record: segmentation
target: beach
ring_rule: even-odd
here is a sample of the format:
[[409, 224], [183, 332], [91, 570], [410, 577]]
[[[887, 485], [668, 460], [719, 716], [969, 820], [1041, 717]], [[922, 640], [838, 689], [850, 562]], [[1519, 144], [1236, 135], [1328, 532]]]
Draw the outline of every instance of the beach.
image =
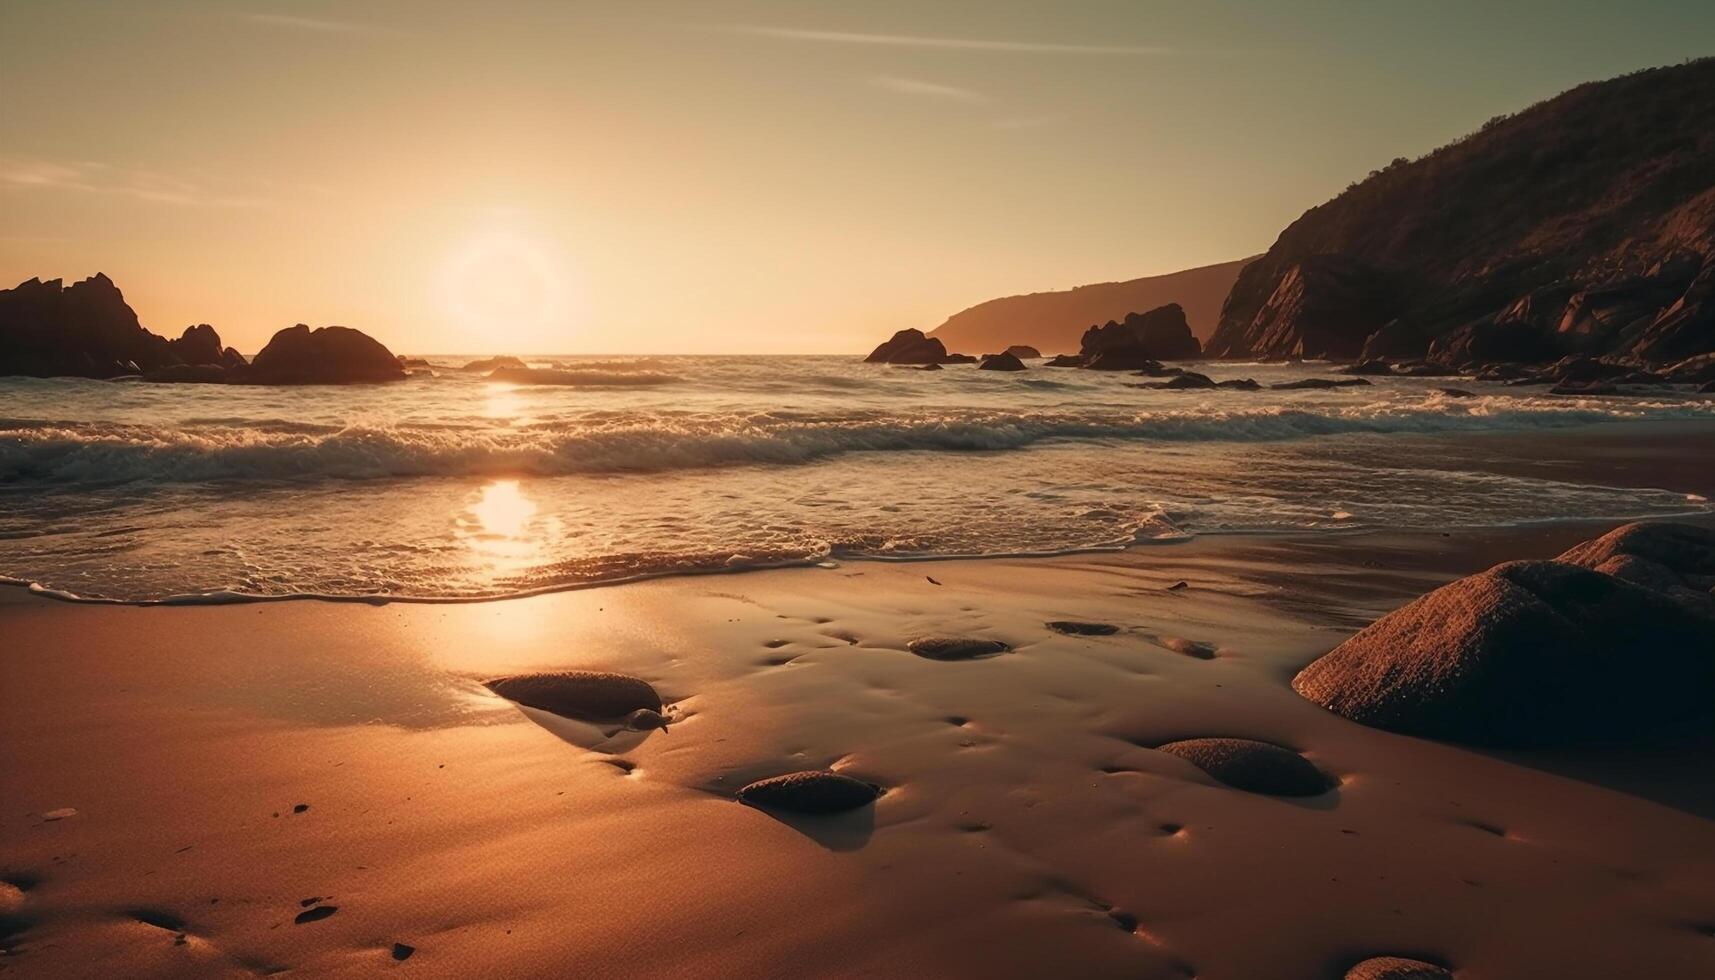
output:
[[[1699, 976], [1715, 965], [1715, 805], [1707, 745], [1502, 753], [1410, 738], [1346, 722], [1291, 692], [1289, 678], [1356, 628], [1425, 590], [1504, 558], [1547, 557], [1612, 525], [1575, 522], [1514, 529], [1215, 536], [1109, 554], [938, 562], [875, 562], [669, 579], [494, 602], [447, 604], [292, 601], [183, 608], [62, 603], [14, 589], [0, 593], [0, 626], [8, 645], [0, 731], [9, 802], [0, 820], [0, 869], [10, 884], [2, 969], [20, 976], [369, 975], [390, 968], [422, 975], [950, 976], [1336, 977], [1363, 957], [1396, 953], [1448, 964], [1463, 977]], [[672, 707], [665, 731], [608, 733], [496, 698], [481, 681], [515, 671], [575, 667], [619, 670], [649, 679]], [[1154, 746], [1203, 735], [1253, 737], [1297, 749], [1339, 785], [1304, 801], [1237, 791]], [[875, 805], [841, 818], [787, 818], [733, 802], [733, 791], [756, 777], [827, 766], [885, 788]], [[1002, 639], [1011, 652], [981, 660], [942, 663], [912, 655], [906, 643], [925, 633]], [[1061, 619], [1116, 624], [1113, 636], [1062, 635], [1044, 625]]]

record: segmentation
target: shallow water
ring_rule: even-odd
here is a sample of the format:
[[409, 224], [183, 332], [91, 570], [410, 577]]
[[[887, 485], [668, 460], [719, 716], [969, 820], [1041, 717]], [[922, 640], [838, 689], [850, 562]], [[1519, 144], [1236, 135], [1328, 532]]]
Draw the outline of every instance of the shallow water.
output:
[[[1591, 485], [1497, 472], [1470, 432], [1542, 432], [1547, 445], [1593, 423], [1715, 418], [1715, 401], [1678, 393], [1594, 400], [1459, 379], [1373, 379], [1373, 386], [1320, 391], [1149, 391], [1134, 376], [1044, 368], [1013, 375], [958, 367], [932, 373], [862, 364], [849, 357], [554, 358], [577, 373], [578, 385], [509, 385], [447, 369], [388, 386], [269, 388], [0, 378], [0, 575], [80, 596], [137, 599], [187, 595], [372, 595], [461, 598], [507, 595], [654, 575], [862, 558], [1049, 553], [1125, 546], [1210, 532], [1371, 527], [1433, 528], [1668, 514], [1709, 508], [1681, 492]], [[1272, 382], [1328, 374], [1328, 365], [1211, 364], [1207, 374]], [[1451, 385], [1477, 394], [1453, 399], [1436, 390]]]

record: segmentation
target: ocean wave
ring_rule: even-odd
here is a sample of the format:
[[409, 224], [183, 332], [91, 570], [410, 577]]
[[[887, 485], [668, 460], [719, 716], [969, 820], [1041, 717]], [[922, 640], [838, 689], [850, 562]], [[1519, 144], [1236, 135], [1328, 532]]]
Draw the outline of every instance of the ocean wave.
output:
[[138, 481], [168, 483], [243, 480], [351, 480], [419, 476], [487, 477], [656, 472], [748, 465], [799, 465], [849, 453], [1010, 451], [1066, 440], [1119, 442], [1261, 442], [1350, 434], [1425, 434], [1558, 428], [1626, 419], [1715, 418], [1715, 404], [1704, 402], [1607, 402], [1494, 396], [1443, 403], [1419, 400], [1309, 409], [1274, 407], [1219, 411], [1067, 411], [947, 410], [909, 415], [880, 411], [839, 414], [782, 411], [755, 413], [594, 413], [550, 424], [512, 427], [424, 425], [267, 426], [249, 427], [9, 420], [0, 421], [0, 484]]

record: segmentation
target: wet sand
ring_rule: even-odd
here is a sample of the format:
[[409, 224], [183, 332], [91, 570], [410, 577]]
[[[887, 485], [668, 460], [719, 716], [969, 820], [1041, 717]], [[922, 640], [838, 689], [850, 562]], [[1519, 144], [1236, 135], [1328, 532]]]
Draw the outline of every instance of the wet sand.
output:
[[[1485, 531], [1211, 537], [1119, 553], [1032, 560], [872, 563], [679, 579], [471, 605], [280, 603], [202, 607], [84, 607], [1, 590], [0, 808], [0, 970], [21, 976], [370, 975], [385, 969], [424, 976], [1045, 976], [1335, 978], [1364, 957], [1397, 954], [1445, 963], [1464, 978], [1715, 975], [1715, 793], [1709, 745], [1503, 754], [1363, 729], [1295, 696], [1289, 677], [1355, 629], [1431, 587], [1505, 558], [1548, 557], [1616, 522]], [[577, 667], [641, 675], [671, 704], [668, 729], [617, 734], [510, 704], [481, 685], [498, 674]], [[1276, 798], [1225, 787], [1156, 745], [1211, 735], [1260, 739], [1296, 749], [1339, 784], [1321, 797]], [[886, 788], [875, 805], [841, 817], [784, 818], [731, 800], [753, 778], [827, 766]], [[906, 644], [928, 634], [1003, 640], [1009, 653], [941, 662], [911, 654]], [[1050, 620], [1116, 624], [1114, 635], [1064, 635]]]

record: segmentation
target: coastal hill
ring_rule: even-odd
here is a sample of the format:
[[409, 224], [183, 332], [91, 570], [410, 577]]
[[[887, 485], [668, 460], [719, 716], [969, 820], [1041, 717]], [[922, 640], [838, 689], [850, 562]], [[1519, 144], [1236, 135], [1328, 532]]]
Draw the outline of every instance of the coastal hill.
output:
[[992, 299], [954, 314], [928, 334], [943, 343], [949, 351], [998, 351], [1012, 345], [1029, 345], [1045, 353], [1078, 351], [1081, 335], [1093, 324], [1122, 319], [1129, 313], [1155, 309], [1174, 302], [1182, 306], [1192, 331], [1200, 340], [1207, 338], [1215, 326], [1222, 303], [1244, 266], [1253, 259], [1247, 258], [1158, 276], [1080, 286], [1067, 290], [1042, 292]]
[[1291, 223], [1266, 254], [1240, 272], [1206, 348], [1212, 357], [1424, 358], [1453, 363], [1550, 360], [1572, 353], [1662, 362], [1715, 350], [1715, 125], [1715, 59], [1707, 58], [1583, 85], [1510, 116], [1493, 118], [1480, 130], [1416, 160], [1397, 159]]

